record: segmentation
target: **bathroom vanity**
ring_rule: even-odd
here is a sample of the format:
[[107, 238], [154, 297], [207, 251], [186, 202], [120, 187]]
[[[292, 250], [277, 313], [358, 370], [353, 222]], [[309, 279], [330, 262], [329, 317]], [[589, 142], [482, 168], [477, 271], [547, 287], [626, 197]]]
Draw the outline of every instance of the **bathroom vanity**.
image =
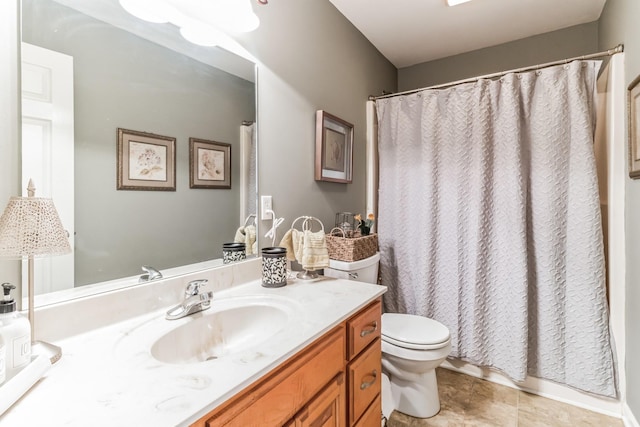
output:
[[[63, 356], [42, 379], [0, 418], [0, 426], [20, 425], [111, 426], [115, 425], [184, 426], [306, 426], [313, 425], [370, 426], [380, 422], [380, 297], [387, 289], [382, 286], [322, 277], [311, 281], [291, 280], [287, 286], [275, 289], [261, 287], [256, 275], [247, 275], [234, 265], [179, 277], [66, 304], [61, 310], [42, 311], [40, 325], [47, 325], [44, 338], [62, 346]], [[210, 309], [178, 320], [165, 320], [166, 309], [178, 303], [187, 281], [206, 277], [215, 296]], [[203, 335], [204, 326], [212, 328], [219, 354], [201, 354], [189, 345]], [[147, 311], [137, 312], [130, 307], [109, 308], [115, 300], [137, 306], [148, 304]], [[260, 259], [244, 264], [245, 271], [253, 262], [253, 271], [259, 271]], [[92, 322], [78, 322], [73, 313], [93, 318]], [[53, 329], [53, 323], [68, 330], [64, 337]], [[168, 340], [175, 340], [175, 346], [162, 345]], [[99, 318], [112, 319], [101, 325]]]
[[348, 426], [367, 427], [380, 422], [381, 406], [380, 397], [381, 373], [380, 330], [381, 303], [378, 299], [295, 355], [255, 384], [249, 387], [195, 423], [194, 427], [235, 426], [241, 427], [252, 426]]

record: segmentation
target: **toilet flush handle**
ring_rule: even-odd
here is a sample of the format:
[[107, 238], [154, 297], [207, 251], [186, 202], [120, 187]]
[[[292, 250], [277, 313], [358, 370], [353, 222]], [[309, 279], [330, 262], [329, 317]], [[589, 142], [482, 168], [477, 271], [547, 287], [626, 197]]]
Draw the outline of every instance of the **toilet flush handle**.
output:
[[360, 337], [364, 337], [372, 333], [376, 332], [378, 324], [377, 325], [377, 321], [375, 321], [369, 325], [368, 324], [368, 328], [364, 329], [362, 329], [360, 333]]
[[359, 277], [357, 272], [353, 272], [355, 273], [349, 273], [348, 275], [350, 280], [353, 279], [358, 279], [358, 277]]

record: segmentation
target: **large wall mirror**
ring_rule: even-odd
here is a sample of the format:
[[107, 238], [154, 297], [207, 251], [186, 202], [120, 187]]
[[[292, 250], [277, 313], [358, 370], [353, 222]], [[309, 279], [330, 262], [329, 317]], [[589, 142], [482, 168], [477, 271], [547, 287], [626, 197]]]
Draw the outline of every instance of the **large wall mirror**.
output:
[[[219, 48], [195, 46], [182, 39], [176, 28], [168, 24], [145, 23], [127, 14], [115, 0], [22, 0], [23, 123], [22, 166], [24, 188], [29, 177], [34, 178], [38, 195], [52, 197], [69, 232], [74, 252], [69, 256], [39, 260], [35, 295], [66, 290], [140, 275], [142, 265], [149, 265], [163, 272], [189, 265], [202, 268], [221, 264], [223, 242], [233, 242], [240, 228], [255, 223], [257, 154], [255, 136], [256, 101], [255, 64]], [[155, 134], [175, 139], [175, 191], [159, 191], [151, 189], [117, 190], [117, 129]], [[231, 188], [190, 188], [190, 138], [230, 145], [230, 168], [216, 171], [230, 176]], [[165, 155], [152, 157], [149, 161], [172, 162], [170, 151]], [[144, 157], [145, 150], [131, 153]], [[132, 167], [130, 158], [122, 167]]]

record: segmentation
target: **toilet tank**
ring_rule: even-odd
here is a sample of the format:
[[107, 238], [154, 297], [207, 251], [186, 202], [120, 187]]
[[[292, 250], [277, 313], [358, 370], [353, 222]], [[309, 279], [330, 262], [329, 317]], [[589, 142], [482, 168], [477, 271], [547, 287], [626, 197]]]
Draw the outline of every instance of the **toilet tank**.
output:
[[324, 268], [324, 276], [364, 282], [375, 284], [377, 283], [380, 255], [377, 251], [376, 254], [368, 258], [357, 261], [349, 262], [335, 260], [329, 259], [329, 268]]

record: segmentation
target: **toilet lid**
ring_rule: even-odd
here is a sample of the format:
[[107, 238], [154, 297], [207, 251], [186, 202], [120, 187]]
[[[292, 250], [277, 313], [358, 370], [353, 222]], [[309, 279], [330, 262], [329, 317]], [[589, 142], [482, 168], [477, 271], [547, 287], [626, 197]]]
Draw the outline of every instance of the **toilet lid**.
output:
[[382, 338], [386, 341], [399, 346], [412, 349], [432, 349], [446, 345], [450, 338], [450, 334], [448, 328], [439, 322], [425, 317], [407, 314], [389, 313], [382, 314]]

